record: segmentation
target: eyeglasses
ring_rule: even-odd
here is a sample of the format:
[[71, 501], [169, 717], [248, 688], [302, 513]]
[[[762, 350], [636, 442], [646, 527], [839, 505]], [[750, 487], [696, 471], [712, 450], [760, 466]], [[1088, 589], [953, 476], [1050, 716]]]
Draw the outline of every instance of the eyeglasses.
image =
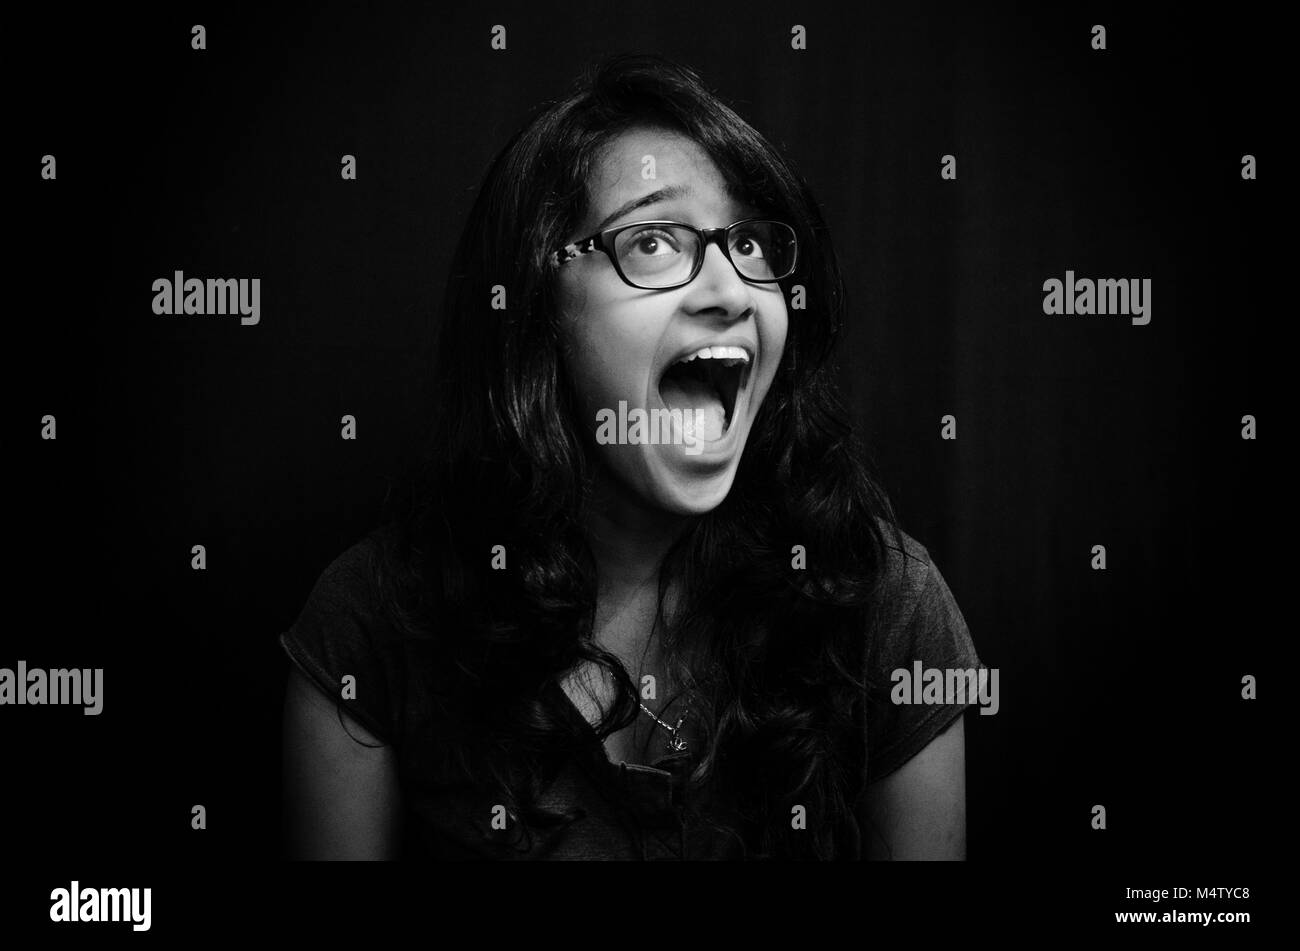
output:
[[765, 219], [745, 219], [723, 228], [703, 229], [673, 221], [644, 221], [614, 227], [567, 245], [551, 254], [552, 263], [559, 266], [580, 255], [602, 250], [609, 257], [621, 279], [630, 286], [641, 289], [667, 289], [688, 285], [700, 272], [708, 244], [717, 243], [742, 279], [757, 283], [772, 283], [782, 280], [794, 272], [797, 260], [797, 238], [793, 228], [782, 222]]

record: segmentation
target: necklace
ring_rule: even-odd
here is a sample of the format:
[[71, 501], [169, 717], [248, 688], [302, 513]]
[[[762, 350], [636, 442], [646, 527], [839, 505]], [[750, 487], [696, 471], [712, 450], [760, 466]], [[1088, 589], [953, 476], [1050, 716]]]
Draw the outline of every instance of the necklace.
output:
[[672, 752], [680, 752], [687, 749], [687, 742], [678, 734], [686, 718], [685, 714], [679, 719], [675, 727], [671, 727], [652, 712], [644, 703], [640, 703], [641, 709], [647, 714], [660, 726], [670, 734], [667, 749]]

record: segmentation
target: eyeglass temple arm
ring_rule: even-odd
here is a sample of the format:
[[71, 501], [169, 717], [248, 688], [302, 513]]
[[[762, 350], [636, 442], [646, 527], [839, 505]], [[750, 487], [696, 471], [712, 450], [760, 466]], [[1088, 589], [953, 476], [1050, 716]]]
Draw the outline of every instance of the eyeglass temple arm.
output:
[[571, 243], [552, 253], [550, 257], [553, 264], [561, 265], [578, 256], [597, 250], [597, 235], [582, 241]]

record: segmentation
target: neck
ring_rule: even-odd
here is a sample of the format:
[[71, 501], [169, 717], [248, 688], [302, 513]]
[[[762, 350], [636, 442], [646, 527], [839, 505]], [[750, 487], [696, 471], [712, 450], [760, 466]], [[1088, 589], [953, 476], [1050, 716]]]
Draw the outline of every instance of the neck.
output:
[[[675, 515], [651, 506], [604, 473], [599, 474], [584, 514], [584, 528], [596, 563], [598, 590], [593, 632], [596, 642], [615, 653], [636, 678], [641, 671], [657, 667], [661, 662], [659, 641], [654, 635], [659, 608], [660, 568], [665, 555], [692, 523], [692, 517]], [[670, 617], [673, 610], [674, 591], [668, 590], [663, 610]], [[663, 689], [668, 689], [667, 672], [657, 671]]]
[[675, 515], [650, 506], [606, 475], [598, 477], [585, 514], [585, 531], [595, 559], [601, 591], [617, 592], [640, 588], [656, 581], [662, 561], [671, 546], [690, 525], [690, 516]]

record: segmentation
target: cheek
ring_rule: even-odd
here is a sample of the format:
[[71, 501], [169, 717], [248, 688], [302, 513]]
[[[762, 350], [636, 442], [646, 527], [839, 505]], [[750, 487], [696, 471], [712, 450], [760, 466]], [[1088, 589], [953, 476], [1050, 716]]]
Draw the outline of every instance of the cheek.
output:
[[782, 300], [763, 321], [760, 326], [761, 343], [764, 349], [764, 361], [766, 365], [765, 384], [770, 384], [774, 377], [783, 357], [789, 331], [788, 313]]
[[608, 306], [601, 310], [588, 306], [579, 311], [567, 311], [563, 323], [566, 369], [586, 415], [590, 418], [596, 410], [616, 407], [621, 399], [630, 406], [642, 405], [645, 393], [645, 382], [654, 348], [638, 329], [638, 323], [615, 312], [615, 308]]
[[562, 283], [560, 294], [560, 323], [563, 352], [563, 364], [573, 390], [584, 408], [597, 398], [599, 358], [600, 354], [599, 342], [594, 331], [593, 307], [586, 289], [581, 284]]

